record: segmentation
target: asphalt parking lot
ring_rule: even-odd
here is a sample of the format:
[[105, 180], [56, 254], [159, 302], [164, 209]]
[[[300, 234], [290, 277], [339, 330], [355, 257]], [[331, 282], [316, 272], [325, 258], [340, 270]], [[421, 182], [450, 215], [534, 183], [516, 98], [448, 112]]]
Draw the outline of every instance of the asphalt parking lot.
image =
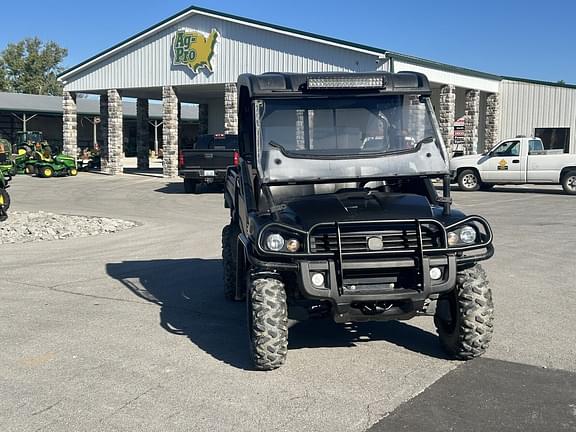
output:
[[267, 374], [249, 370], [243, 305], [224, 302], [221, 287], [220, 230], [228, 221], [221, 194], [184, 195], [180, 185], [160, 178], [135, 175], [116, 177], [82, 173], [76, 178], [41, 179], [19, 176], [11, 183], [12, 211], [48, 211], [56, 213], [115, 217], [138, 222], [138, 227], [110, 235], [18, 245], [0, 245], [0, 431], [324, 431], [469, 430], [576, 430], [576, 328], [574, 317], [576, 302], [574, 248], [576, 241], [576, 197], [563, 195], [560, 188], [497, 187], [493, 192], [454, 193], [456, 207], [484, 216], [493, 224], [497, 256], [485, 263], [492, 285], [496, 307], [495, 336], [487, 356], [466, 364], [446, 359], [439, 346], [431, 319], [424, 317], [404, 323], [372, 323], [345, 325], [314, 321], [292, 326], [287, 366]]

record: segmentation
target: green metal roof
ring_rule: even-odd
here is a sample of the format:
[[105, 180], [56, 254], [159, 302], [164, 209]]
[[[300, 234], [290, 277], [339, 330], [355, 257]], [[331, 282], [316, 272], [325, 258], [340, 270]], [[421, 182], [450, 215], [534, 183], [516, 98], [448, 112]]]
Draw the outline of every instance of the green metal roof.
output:
[[502, 79], [512, 81], [534, 84], [549, 86], [558, 87], [563, 88], [576, 89], [576, 84], [569, 84], [557, 82], [553, 82], [537, 80], [522, 78], [506, 76], [502, 76]]
[[387, 56], [395, 60], [405, 61], [414, 64], [443, 70], [449, 72], [461, 73], [466, 75], [489, 79], [496, 80], [500, 80], [503, 78], [498, 75], [482, 72], [466, 68], [460, 67], [416, 57], [395, 52], [388, 51]]

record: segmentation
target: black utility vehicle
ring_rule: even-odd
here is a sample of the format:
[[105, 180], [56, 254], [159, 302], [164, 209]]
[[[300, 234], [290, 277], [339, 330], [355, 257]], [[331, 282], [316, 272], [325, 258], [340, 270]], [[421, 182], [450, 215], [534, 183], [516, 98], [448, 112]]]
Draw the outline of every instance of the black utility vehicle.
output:
[[227, 167], [238, 163], [238, 142], [237, 135], [213, 134], [215, 135], [200, 135], [192, 148], [185, 147], [180, 150], [179, 157], [179, 175], [184, 178], [184, 187], [186, 193], [196, 193], [202, 183], [213, 184], [211, 183], [224, 184]]
[[[492, 336], [493, 309], [492, 296], [484, 270], [477, 263], [493, 256], [492, 233], [489, 224], [480, 216], [467, 216], [451, 207], [448, 159], [430, 101], [431, 90], [426, 76], [409, 72], [393, 74], [384, 72], [355, 74], [285, 74], [243, 75], [238, 79], [240, 164], [228, 169], [224, 199], [232, 218], [222, 235], [225, 291], [226, 299], [247, 301], [251, 353], [256, 369], [268, 370], [284, 364], [288, 346], [288, 318], [332, 316], [336, 322], [409, 319], [419, 314], [434, 316], [442, 346], [455, 358], [468, 359], [484, 354]], [[442, 181], [442, 193], [438, 196], [432, 180]]]

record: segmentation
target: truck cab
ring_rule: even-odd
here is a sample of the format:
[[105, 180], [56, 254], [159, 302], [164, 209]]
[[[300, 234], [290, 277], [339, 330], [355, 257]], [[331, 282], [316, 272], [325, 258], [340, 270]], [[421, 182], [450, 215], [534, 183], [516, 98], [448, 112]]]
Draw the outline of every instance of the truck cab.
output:
[[[331, 318], [337, 322], [411, 319], [418, 315], [433, 315], [443, 347], [456, 358], [469, 359], [484, 353], [492, 335], [492, 298], [486, 275], [478, 263], [493, 255], [492, 232], [487, 221], [479, 216], [468, 216], [451, 206], [448, 159], [430, 99], [431, 91], [427, 78], [420, 73], [367, 73], [269, 74], [240, 76], [238, 81], [239, 145], [240, 156], [237, 166], [227, 168], [224, 205], [230, 209], [230, 223], [222, 230], [224, 297], [232, 301], [246, 301], [250, 351], [255, 369], [272, 370], [284, 364], [288, 348], [288, 319]], [[438, 194], [431, 180], [442, 180], [442, 194]]]
[[561, 184], [567, 194], [576, 194], [576, 155], [564, 154], [560, 151], [554, 150], [545, 150], [541, 138], [531, 137], [515, 137], [517, 138], [506, 139], [497, 144], [493, 149], [481, 155], [472, 155], [456, 157], [450, 161], [450, 169], [453, 182], [457, 182], [462, 190], [466, 191], [485, 190], [500, 184]]

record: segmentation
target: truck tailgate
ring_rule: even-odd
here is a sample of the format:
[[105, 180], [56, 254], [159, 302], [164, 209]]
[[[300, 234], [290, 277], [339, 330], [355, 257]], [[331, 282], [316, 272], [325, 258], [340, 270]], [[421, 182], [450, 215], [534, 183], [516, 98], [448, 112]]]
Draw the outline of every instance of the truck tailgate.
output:
[[184, 165], [179, 168], [182, 169], [225, 169], [234, 163], [234, 150], [202, 150], [182, 149]]

